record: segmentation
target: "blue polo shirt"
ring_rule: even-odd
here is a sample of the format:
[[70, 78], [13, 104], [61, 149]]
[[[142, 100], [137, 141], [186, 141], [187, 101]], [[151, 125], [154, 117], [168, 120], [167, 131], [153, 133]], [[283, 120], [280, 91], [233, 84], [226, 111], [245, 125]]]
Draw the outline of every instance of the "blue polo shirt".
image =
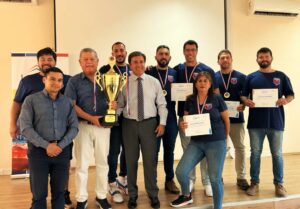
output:
[[[44, 88], [44, 84], [42, 80], [43, 76], [42, 77], [39, 73], [35, 73], [35, 74], [24, 76], [26, 77], [22, 78], [20, 82], [15, 96], [14, 101], [22, 104], [27, 96], [32, 94], [43, 90]], [[68, 82], [69, 78], [71, 78], [72, 77], [68, 75], [64, 75], [63, 78], [64, 87], [61, 89], [61, 93], [64, 93], [65, 88]]]
[[[271, 73], [264, 73], [260, 71], [255, 71], [257, 72], [252, 73], [247, 76], [243, 90], [241, 95], [248, 97], [249, 95], [252, 100], [252, 89], [261, 89], [278, 88], [279, 99], [284, 96], [294, 95], [293, 89], [290, 80], [284, 73], [280, 71], [276, 71]], [[284, 129], [285, 122], [284, 107], [280, 106], [276, 108], [249, 108], [249, 113], [247, 129], [261, 128], [265, 128], [279, 130], [283, 131]]]
[[[94, 94], [94, 83], [87, 78], [82, 71], [81, 73], [77, 74], [70, 79], [67, 86], [65, 91], [65, 95], [69, 97], [74, 101], [76, 101], [76, 103], [82, 110], [91, 115], [96, 116], [104, 116], [108, 107], [108, 103], [106, 98], [104, 92], [100, 90], [100, 86], [96, 85], [96, 91]], [[94, 100], [96, 97], [96, 109], [94, 109], [95, 102]]]
[[[208, 72], [211, 76], [213, 80], [213, 85], [214, 83], [215, 88], [217, 88], [217, 81], [215, 77], [215, 73], [213, 69], [206, 65], [202, 63], [200, 63], [200, 65], [199, 63], [191, 76], [191, 74], [194, 68], [195, 67], [187, 67], [187, 77], [188, 79], [191, 77], [190, 81], [187, 81], [185, 71], [185, 64], [179, 64], [173, 68], [177, 71], [177, 83], [193, 83], [197, 76], [199, 72], [204, 71]], [[182, 117], [184, 113], [184, 101], [179, 101], [178, 104], [178, 109], [177, 113], [179, 117]]]
[[[246, 75], [238, 71], [234, 70], [233, 70], [231, 74], [231, 78], [230, 78], [228, 90], [226, 91], [222, 78], [219, 71], [215, 74], [218, 85], [219, 90], [221, 95], [225, 101], [241, 101], [240, 98], [245, 80], [246, 80]], [[244, 123], [244, 116], [243, 112], [239, 112], [239, 118], [230, 118], [230, 122], [233, 123]], [[227, 85], [229, 77], [229, 74], [222, 74], [226, 85]], [[228, 98], [224, 98], [224, 94], [225, 92], [229, 92], [230, 93], [230, 97]]]
[[[226, 133], [225, 126], [220, 113], [226, 110], [227, 110], [227, 108], [226, 104], [222, 98], [219, 94], [214, 94], [209, 96], [208, 95], [205, 106], [203, 110], [203, 113], [209, 113], [210, 117], [212, 131], [212, 135], [207, 135], [193, 136], [192, 135], [191, 140], [199, 141], [199, 140], [207, 142], [223, 140], [227, 139], [226, 138]], [[193, 95], [188, 97], [185, 103], [185, 109], [188, 113], [188, 115], [199, 114], [198, 112], [197, 101], [197, 97]], [[200, 105], [199, 108], [201, 110], [203, 105]]]
[[[165, 87], [166, 92], [167, 90], [167, 94], [165, 97], [167, 102], [168, 116], [170, 115], [175, 116], [174, 118], [176, 119], [176, 114], [175, 107], [176, 103], [175, 101], [171, 101], [171, 85], [172, 83], [176, 83], [177, 79], [177, 73], [173, 68], [169, 68], [168, 71], [167, 79]], [[158, 73], [159, 73], [161, 77], [163, 82], [165, 82], [166, 76], [166, 70], [159, 70], [158, 72], [156, 67], [150, 67], [149, 70], [146, 71], [146, 74], [148, 74], [156, 78], [157, 78], [161, 85], [162, 86]]]

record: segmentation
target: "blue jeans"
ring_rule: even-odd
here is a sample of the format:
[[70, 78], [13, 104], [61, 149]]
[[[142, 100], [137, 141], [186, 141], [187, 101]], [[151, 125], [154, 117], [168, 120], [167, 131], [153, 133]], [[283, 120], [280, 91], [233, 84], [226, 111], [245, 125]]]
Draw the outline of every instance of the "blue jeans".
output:
[[250, 138], [251, 155], [250, 160], [250, 171], [251, 181], [258, 183], [260, 181], [259, 177], [260, 173], [261, 153], [262, 153], [265, 136], [267, 136], [272, 157], [274, 179], [273, 180], [274, 184], [283, 183], [283, 166], [282, 149], [283, 131], [276, 130], [272, 129], [248, 129]]
[[108, 175], [108, 182], [111, 183], [116, 181], [117, 175], [118, 158], [119, 156], [121, 147], [123, 148], [122, 149], [120, 157], [120, 171], [119, 175], [124, 177], [127, 175], [126, 166], [125, 154], [122, 137], [122, 122], [123, 121], [119, 120], [119, 126], [115, 126], [111, 128], [110, 141], [110, 145], [108, 159], [109, 170]]
[[207, 160], [208, 172], [211, 183], [213, 194], [214, 209], [222, 209], [222, 203], [224, 192], [223, 190], [222, 177], [223, 168], [226, 154], [226, 140], [206, 142], [191, 140], [178, 165], [176, 169], [176, 175], [179, 182], [181, 186], [182, 194], [185, 195], [190, 195], [189, 186], [189, 175], [192, 170], [205, 156]]
[[31, 209], [47, 209], [47, 204], [46, 200], [48, 193], [48, 177], [50, 174], [51, 201], [52, 209], [64, 209], [65, 200], [64, 199], [64, 192], [69, 172], [70, 148], [66, 147], [57, 157], [50, 157], [46, 154], [46, 150], [42, 148], [36, 147], [29, 143], [28, 144], [28, 155], [30, 175], [30, 186], [33, 197], [32, 198], [32, 205]]
[[174, 176], [174, 171], [173, 167], [174, 161], [174, 152], [175, 144], [178, 132], [178, 127], [177, 125], [176, 114], [175, 117], [170, 117], [168, 116], [164, 135], [157, 140], [157, 161], [161, 143], [161, 139], [163, 142], [163, 148], [164, 156], [163, 154], [164, 170], [166, 175], [165, 180], [165, 181], [169, 181], [173, 180]]

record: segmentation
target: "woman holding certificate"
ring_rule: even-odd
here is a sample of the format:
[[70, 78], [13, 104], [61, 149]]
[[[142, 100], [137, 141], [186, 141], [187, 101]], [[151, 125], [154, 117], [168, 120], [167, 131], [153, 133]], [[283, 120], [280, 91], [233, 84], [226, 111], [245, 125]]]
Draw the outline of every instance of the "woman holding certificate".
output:
[[177, 199], [169, 204], [174, 207], [179, 207], [187, 205], [193, 202], [189, 188], [189, 174], [194, 167], [205, 157], [207, 157], [208, 171], [212, 187], [213, 195], [214, 209], [222, 209], [223, 192], [222, 175], [224, 162], [226, 154], [226, 139], [229, 133], [230, 124], [228, 111], [225, 103], [221, 96], [212, 92], [214, 88], [210, 74], [206, 72], [200, 72], [194, 82], [194, 94], [188, 97], [185, 103], [184, 121], [180, 122], [180, 127], [185, 130], [186, 136], [191, 136], [191, 140], [178, 165], [176, 171], [176, 175], [181, 187], [181, 194]]

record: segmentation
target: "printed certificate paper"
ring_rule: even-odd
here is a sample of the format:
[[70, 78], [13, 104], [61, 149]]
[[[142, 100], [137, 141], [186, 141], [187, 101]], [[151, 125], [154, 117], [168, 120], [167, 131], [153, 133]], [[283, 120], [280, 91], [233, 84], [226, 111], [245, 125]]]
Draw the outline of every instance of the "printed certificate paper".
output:
[[186, 97], [189, 95], [193, 94], [193, 84], [191, 83], [172, 83], [171, 86], [171, 100], [174, 101], [186, 101]]
[[210, 135], [212, 134], [212, 132], [209, 113], [203, 113], [205, 114], [190, 115], [184, 116], [184, 121], [188, 123], [188, 127], [185, 131], [186, 136], [208, 135]]
[[240, 102], [238, 101], [225, 101], [226, 104], [229, 112], [229, 117], [232, 118], [239, 118], [239, 110], [238, 112], [237, 108], [240, 104]]
[[278, 90], [277, 88], [275, 89], [253, 89], [252, 96], [253, 94], [253, 101], [255, 104], [255, 108], [274, 108], [278, 106], [276, 106], [276, 102], [278, 99]]

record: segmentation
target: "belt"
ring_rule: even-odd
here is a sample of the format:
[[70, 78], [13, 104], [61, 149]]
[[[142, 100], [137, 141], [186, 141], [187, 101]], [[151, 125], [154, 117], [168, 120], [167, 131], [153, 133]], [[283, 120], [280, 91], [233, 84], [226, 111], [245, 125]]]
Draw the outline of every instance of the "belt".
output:
[[151, 118], [144, 119], [140, 121], [136, 120], [137, 119], [133, 119], [125, 118], [125, 119], [137, 122], [142, 122], [147, 121], [152, 119], [156, 119], [156, 117], [149, 117]]
[[60, 141], [56, 140], [51, 140], [53, 141], [49, 141], [49, 143], [58, 143]]
[[86, 124], [93, 125], [93, 123], [89, 121], [85, 120], [80, 120], [79, 122]]

